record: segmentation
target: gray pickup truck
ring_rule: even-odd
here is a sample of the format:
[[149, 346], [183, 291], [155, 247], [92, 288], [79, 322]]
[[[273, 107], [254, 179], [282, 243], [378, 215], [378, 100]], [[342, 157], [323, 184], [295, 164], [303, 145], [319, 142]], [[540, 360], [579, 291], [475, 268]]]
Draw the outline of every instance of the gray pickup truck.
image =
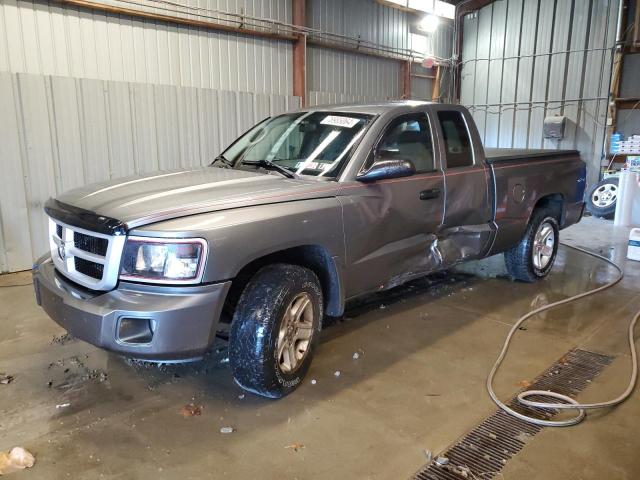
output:
[[164, 362], [197, 360], [207, 352], [224, 323], [229, 334], [229, 358], [235, 380], [243, 389], [277, 399], [297, 388], [309, 367], [325, 316], [341, 316], [347, 302], [362, 295], [395, 287], [412, 279], [466, 261], [503, 253], [509, 274], [516, 280], [533, 281], [548, 274], [556, 257], [560, 229], [578, 222], [582, 216], [586, 168], [576, 151], [484, 150], [470, 113], [461, 106], [405, 101], [366, 105], [319, 107], [268, 118], [240, 137], [208, 167], [127, 178], [73, 190], [47, 202], [45, 210], [49, 220], [50, 253], [37, 261], [33, 273], [37, 301], [49, 316], [75, 336], [97, 346], [135, 358]]

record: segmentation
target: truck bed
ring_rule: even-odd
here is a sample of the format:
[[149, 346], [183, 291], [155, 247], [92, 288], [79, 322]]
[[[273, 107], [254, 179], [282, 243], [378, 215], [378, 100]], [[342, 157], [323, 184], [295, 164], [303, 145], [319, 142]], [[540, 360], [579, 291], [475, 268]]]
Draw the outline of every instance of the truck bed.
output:
[[494, 163], [518, 160], [541, 160], [547, 158], [556, 158], [564, 156], [574, 156], [579, 155], [579, 151], [573, 150], [532, 149], [503, 148], [485, 148], [485, 155], [487, 162]]

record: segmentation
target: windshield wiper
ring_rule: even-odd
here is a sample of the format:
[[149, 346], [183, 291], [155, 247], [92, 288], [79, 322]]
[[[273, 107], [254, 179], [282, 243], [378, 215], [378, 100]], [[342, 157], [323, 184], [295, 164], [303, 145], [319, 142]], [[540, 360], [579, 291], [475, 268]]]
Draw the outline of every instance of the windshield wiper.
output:
[[259, 160], [243, 160], [240, 164], [247, 165], [252, 165], [276, 171], [289, 178], [297, 178], [297, 175], [286, 168], [279, 165], [270, 160], [264, 159]]
[[229, 160], [222, 154], [220, 154], [212, 161], [210, 165], [212, 166], [217, 162], [221, 162], [227, 168], [233, 168], [233, 163]]

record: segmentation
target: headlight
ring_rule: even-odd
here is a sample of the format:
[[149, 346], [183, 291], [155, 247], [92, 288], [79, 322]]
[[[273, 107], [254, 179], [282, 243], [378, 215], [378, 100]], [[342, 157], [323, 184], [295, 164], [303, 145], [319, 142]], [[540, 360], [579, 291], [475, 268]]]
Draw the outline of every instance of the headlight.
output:
[[120, 279], [162, 283], [198, 283], [201, 279], [202, 273], [207, 252], [207, 242], [202, 239], [165, 239], [141, 237], [129, 237], [124, 247], [123, 258], [120, 275]]

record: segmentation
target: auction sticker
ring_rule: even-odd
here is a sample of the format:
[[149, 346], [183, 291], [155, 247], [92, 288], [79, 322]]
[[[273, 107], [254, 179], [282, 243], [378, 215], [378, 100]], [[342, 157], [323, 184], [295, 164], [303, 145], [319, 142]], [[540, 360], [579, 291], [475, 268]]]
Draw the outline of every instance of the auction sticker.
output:
[[332, 163], [318, 162], [311, 162], [307, 163], [306, 161], [301, 161], [303, 162], [298, 162], [295, 166], [296, 169], [299, 169], [303, 165], [305, 165], [305, 170], [309, 170], [322, 171], [324, 172], [330, 170], [332, 166]]
[[334, 126], [339, 127], [351, 128], [360, 122], [361, 119], [357, 118], [329, 115], [324, 118], [320, 123], [326, 125]]

